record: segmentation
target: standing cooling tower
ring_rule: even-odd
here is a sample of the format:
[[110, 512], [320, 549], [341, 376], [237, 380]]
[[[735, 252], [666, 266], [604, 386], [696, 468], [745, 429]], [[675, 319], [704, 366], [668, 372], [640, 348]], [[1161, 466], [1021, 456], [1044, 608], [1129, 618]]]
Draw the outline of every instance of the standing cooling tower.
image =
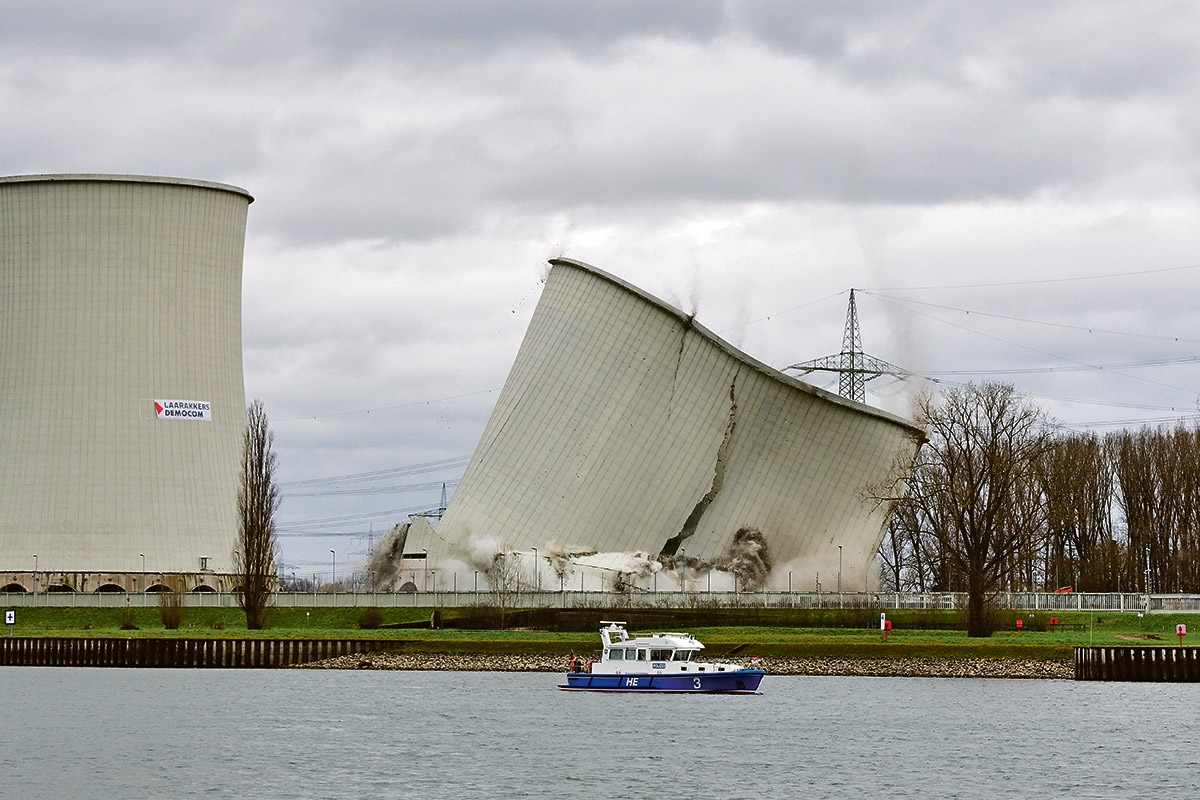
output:
[[236, 497], [245, 411], [241, 350], [241, 272], [249, 194], [236, 187], [191, 180], [110, 175], [35, 175], [0, 178], [0, 579], [15, 589], [142, 590], [172, 574], [190, 583], [186, 588], [224, 586], [236, 533]]

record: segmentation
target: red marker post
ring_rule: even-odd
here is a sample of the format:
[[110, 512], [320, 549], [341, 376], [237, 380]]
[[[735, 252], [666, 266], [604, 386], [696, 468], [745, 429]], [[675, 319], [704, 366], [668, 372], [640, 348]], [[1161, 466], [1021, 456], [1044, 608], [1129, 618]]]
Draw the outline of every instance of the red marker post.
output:
[[1183, 647], [1183, 638], [1187, 632], [1186, 624], [1181, 623], [1177, 625], [1176, 631], [1179, 638], [1179, 646]]
[[1023, 620], [1021, 619], [1017, 619], [1015, 624], [1017, 632], [1023, 630]]

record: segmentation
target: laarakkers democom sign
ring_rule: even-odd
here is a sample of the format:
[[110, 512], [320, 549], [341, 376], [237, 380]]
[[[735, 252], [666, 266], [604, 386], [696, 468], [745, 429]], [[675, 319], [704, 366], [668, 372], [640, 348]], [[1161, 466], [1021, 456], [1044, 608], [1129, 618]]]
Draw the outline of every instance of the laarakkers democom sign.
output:
[[211, 404], [206, 401], [184, 400], [167, 400], [155, 399], [154, 406], [157, 418], [171, 420], [186, 420], [211, 421]]

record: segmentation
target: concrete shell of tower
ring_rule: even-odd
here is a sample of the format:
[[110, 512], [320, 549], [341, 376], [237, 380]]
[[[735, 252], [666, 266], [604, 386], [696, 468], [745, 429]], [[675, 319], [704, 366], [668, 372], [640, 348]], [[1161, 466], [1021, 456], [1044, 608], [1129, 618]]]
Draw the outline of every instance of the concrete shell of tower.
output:
[[844, 567], [846, 590], [862, 588], [885, 523], [885, 509], [867, 496], [885, 484], [902, 484], [924, 434], [913, 423], [803, 383], [747, 356], [696, 323], [691, 317], [613, 276], [574, 260], [555, 259], [518, 355], [477, 448], [437, 530], [445, 556], [485, 567], [489, 549], [658, 553], [692, 524], [695, 530], [676, 543], [689, 557], [712, 561], [728, 551], [739, 528], [756, 528], [766, 537], [776, 569], [771, 585], [785, 585], [790, 570], [810, 588], [818, 571], [827, 590], [833, 588], [836, 573]]
[[[0, 571], [29, 573], [36, 555], [42, 575], [77, 576], [88, 590], [106, 574], [229, 572], [237, 527], [236, 498], [245, 410], [241, 344], [241, 276], [249, 194], [238, 187], [192, 180], [123, 175], [28, 175], [0, 179]], [[210, 404], [210, 418], [159, 418], [155, 400], [185, 400]], [[136, 581], [110, 577], [128, 589]]]

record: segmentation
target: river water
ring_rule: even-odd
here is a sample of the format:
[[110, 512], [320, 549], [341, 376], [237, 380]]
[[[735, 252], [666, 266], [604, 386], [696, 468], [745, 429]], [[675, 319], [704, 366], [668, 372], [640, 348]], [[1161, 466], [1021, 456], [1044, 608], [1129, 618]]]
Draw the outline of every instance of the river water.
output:
[[559, 692], [552, 674], [269, 670], [144, 670], [8, 667], [0, 669], [0, 795], [6, 798], [568, 798], [686, 800], [713, 798], [1182, 798], [1200, 794], [1200, 685], [1112, 684], [1013, 680], [766, 677], [757, 696], [614, 695]]

